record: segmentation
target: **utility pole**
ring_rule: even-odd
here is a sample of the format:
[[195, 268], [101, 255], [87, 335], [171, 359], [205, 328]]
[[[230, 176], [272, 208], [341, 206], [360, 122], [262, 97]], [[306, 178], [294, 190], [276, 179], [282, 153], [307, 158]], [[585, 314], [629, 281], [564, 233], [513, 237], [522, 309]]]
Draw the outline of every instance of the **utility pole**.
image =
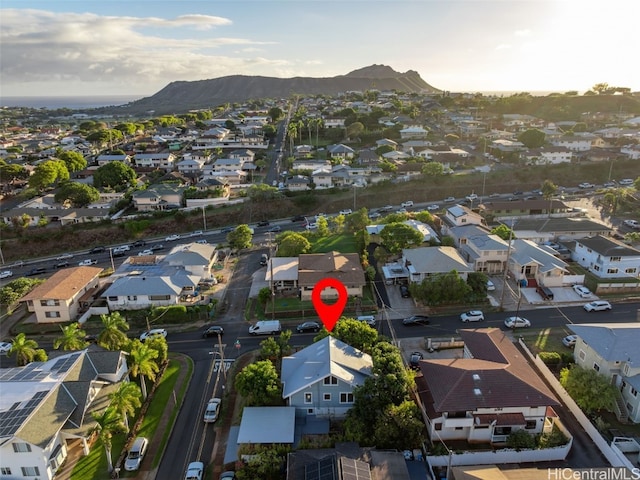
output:
[[272, 320], [276, 319], [275, 318], [275, 284], [273, 274], [273, 264], [272, 257], [273, 259], [272, 245], [272, 232], [268, 232], [269, 246], [269, 260], [271, 292], [271, 300], [272, 316]]
[[503, 282], [502, 291], [499, 309], [502, 312], [504, 308], [504, 299], [506, 290], [507, 280], [507, 276], [512, 246], [513, 229], [514, 225], [514, 221], [513, 220], [509, 234], [508, 246], [507, 257], [505, 266], [503, 274]]

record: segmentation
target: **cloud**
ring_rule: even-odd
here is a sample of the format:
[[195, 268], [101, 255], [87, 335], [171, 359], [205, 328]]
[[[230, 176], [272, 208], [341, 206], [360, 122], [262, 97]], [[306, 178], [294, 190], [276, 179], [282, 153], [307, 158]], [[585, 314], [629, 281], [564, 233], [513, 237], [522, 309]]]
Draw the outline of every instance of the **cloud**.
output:
[[527, 29], [523, 29], [519, 30], [516, 30], [513, 34], [517, 37], [527, 37], [531, 36], [532, 33], [531, 30]]
[[496, 51], [503, 50], [511, 49], [513, 47], [509, 44], [500, 44], [495, 47], [495, 49]]
[[55, 82], [109, 83], [122, 85], [145, 84], [152, 88], [177, 80], [190, 80], [216, 77], [232, 71], [250, 74], [265, 66], [282, 66], [284, 61], [233, 55], [231, 51], [225, 52], [227, 47], [246, 46], [245, 53], [252, 53], [250, 49], [273, 42], [226, 36], [214, 36], [204, 31], [232, 25], [230, 19], [205, 15], [184, 15], [171, 19], [152, 17], [129, 17], [101, 16], [89, 13], [57, 13], [39, 10], [2, 9], [3, 27], [0, 33], [1, 56], [0, 72], [4, 86], [18, 86], [30, 83]]

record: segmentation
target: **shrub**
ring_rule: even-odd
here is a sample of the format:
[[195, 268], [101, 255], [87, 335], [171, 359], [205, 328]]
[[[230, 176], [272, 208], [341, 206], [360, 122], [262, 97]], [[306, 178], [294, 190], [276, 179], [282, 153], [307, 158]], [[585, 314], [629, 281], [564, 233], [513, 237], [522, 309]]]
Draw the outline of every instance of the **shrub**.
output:
[[540, 359], [548, 366], [555, 366], [559, 365], [562, 359], [561, 355], [557, 352], [546, 352], [544, 351], [539, 353]]
[[530, 435], [527, 431], [523, 430], [518, 430], [508, 435], [506, 443], [508, 448], [523, 449], [532, 449], [536, 447], [536, 441], [534, 437]]
[[174, 306], [160, 307], [154, 308], [152, 311], [152, 318], [149, 319], [152, 323], [157, 320], [161, 320], [161, 323], [174, 323], [183, 322], [186, 318], [187, 312], [187, 308], [183, 305], [172, 305]]
[[568, 438], [554, 425], [551, 433], [541, 435], [538, 444], [539, 448], [551, 448], [564, 445], [568, 442]]

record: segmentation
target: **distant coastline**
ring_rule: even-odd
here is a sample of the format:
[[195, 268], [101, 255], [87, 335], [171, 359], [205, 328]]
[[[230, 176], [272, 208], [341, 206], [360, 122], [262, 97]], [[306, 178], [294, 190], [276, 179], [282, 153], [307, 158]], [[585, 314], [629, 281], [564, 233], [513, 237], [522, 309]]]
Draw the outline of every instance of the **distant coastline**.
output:
[[144, 97], [144, 95], [95, 95], [93, 96], [4, 96], [0, 97], [0, 107], [14, 107], [41, 108], [53, 110], [62, 108], [66, 108], [74, 110], [123, 105]]

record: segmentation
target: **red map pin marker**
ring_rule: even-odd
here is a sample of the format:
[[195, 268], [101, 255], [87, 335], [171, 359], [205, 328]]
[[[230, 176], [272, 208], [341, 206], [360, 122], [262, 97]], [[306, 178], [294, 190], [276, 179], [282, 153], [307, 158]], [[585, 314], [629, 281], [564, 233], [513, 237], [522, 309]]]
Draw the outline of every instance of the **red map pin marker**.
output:
[[[340, 317], [346, 304], [348, 295], [347, 290], [343, 283], [334, 278], [327, 277], [322, 279], [315, 284], [312, 293], [312, 302], [314, 307], [325, 327], [330, 333]], [[338, 291], [338, 298], [336, 302], [332, 304], [325, 304], [321, 297], [321, 293], [326, 288], [332, 288]]]

